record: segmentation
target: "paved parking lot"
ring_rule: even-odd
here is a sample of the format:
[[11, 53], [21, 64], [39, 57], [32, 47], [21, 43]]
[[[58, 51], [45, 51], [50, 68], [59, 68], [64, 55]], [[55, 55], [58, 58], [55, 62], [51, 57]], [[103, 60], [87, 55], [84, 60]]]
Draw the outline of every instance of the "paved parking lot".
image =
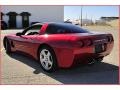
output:
[[[2, 78], [2, 84], [118, 84], [118, 70], [119, 60], [118, 56], [119, 52], [118, 41], [119, 36], [117, 35], [119, 34], [118, 29], [109, 27], [110, 28], [100, 27], [84, 27], [86, 28], [93, 29], [93, 31], [96, 31], [109, 32], [113, 34], [115, 40], [115, 44], [111, 54], [108, 56], [104, 58], [103, 62], [99, 63], [94, 64], [96, 65], [90, 66], [86, 66], [88, 65], [83, 66], [79, 66], [71, 69], [61, 69], [58, 71], [54, 73], [46, 73], [40, 69], [39, 63], [32, 59], [21, 54], [14, 53], [10, 56], [6, 54], [4, 48], [3, 50], [3, 45], [1, 45], [1, 52], [2, 56], [1, 61], [2, 75], [1, 80]], [[4, 35], [21, 31], [22, 30], [6, 30], [1, 32], [1, 37], [2, 37], [1, 42], [2, 44], [2, 40], [4, 36]]]

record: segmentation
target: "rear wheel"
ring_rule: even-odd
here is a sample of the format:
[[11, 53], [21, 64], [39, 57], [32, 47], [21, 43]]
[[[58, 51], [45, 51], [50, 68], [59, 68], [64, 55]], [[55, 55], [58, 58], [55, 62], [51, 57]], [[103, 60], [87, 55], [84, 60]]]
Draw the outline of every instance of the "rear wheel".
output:
[[46, 46], [45, 46], [41, 48], [40, 48], [39, 52], [39, 56], [38, 54], [40, 63], [42, 69], [45, 71], [50, 72], [52, 72], [56, 71], [57, 67], [58, 67], [57, 64], [56, 56], [54, 52], [50, 47]]

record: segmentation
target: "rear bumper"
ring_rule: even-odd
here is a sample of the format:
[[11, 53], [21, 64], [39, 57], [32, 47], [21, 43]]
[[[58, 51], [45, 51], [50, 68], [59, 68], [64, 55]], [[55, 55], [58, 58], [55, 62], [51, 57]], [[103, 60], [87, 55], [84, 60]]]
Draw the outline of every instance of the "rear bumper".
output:
[[57, 58], [59, 67], [67, 68], [71, 67], [74, 63], [78, 63], [82, 62], [87, 63], [88, 59], [92, 58], [96, 59], [101, 57], [105, 57], [105, 56], [109, 55], [113, 47], [114, 42], [113, 44], [113, 42], [109, 43], [108, 43], [105, 51], [100, 53], [95, 53], [95, 46], [91, 46], [82, 48], [77, 48], [73, 47], [72, 49], [66, 48], [60, 49], [62, 48], [54, 50], [56, 51]]
[[92, 58], [95, 59], [107, 56], [108, 55], [109, 55], [112, 50], [114, 43], [115, 42], [111, 42], [111, 43], [106, 44], [106, 50], [102, 52], [98, 53], [95, 52], [95, 46], [87, 47], [79, 49], [78, 48], [74, 48], [73, 55], [74, 53], [74, 62], [83, 62], [87, 63], [88, 59]]
[[113, 42], [106, 45], [106, 50], [102, 52], [98, 53], [95, 53], [95, 46], [88, 47], [80, 48], [74, 48], [73, 54], [75, 55], [78, 54], [87, 54], [85, 55], [89, 54], [92, 55], [90, 54], [101, 55], [105, 56], [108, 55], [110, 53], [113, 47]]

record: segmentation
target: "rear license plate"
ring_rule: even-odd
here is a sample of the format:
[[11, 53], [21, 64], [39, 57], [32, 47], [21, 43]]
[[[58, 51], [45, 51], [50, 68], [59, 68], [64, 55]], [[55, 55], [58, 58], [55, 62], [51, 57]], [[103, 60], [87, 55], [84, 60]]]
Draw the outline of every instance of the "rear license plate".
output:
[[95, 53], [100, 53], [104, 51], [105, 51], [105, 45], [103, 44], [97, 44], [99, 45], [95, 45]]

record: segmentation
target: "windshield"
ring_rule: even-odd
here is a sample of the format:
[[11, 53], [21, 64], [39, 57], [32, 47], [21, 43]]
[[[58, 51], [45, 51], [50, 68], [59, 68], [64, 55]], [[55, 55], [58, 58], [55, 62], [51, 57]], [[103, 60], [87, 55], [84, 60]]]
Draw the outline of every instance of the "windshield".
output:
[[47, 34], [59, 34], [72, 33], [88, 33], [90, 32], [84, 29], [80, 28], [80, 26], [78, 26], [70, 24], [63, 24], [65, 23], [61, 24], [57, 24], [53, 23], [55, 24], [49, 24], [46, 31]]

